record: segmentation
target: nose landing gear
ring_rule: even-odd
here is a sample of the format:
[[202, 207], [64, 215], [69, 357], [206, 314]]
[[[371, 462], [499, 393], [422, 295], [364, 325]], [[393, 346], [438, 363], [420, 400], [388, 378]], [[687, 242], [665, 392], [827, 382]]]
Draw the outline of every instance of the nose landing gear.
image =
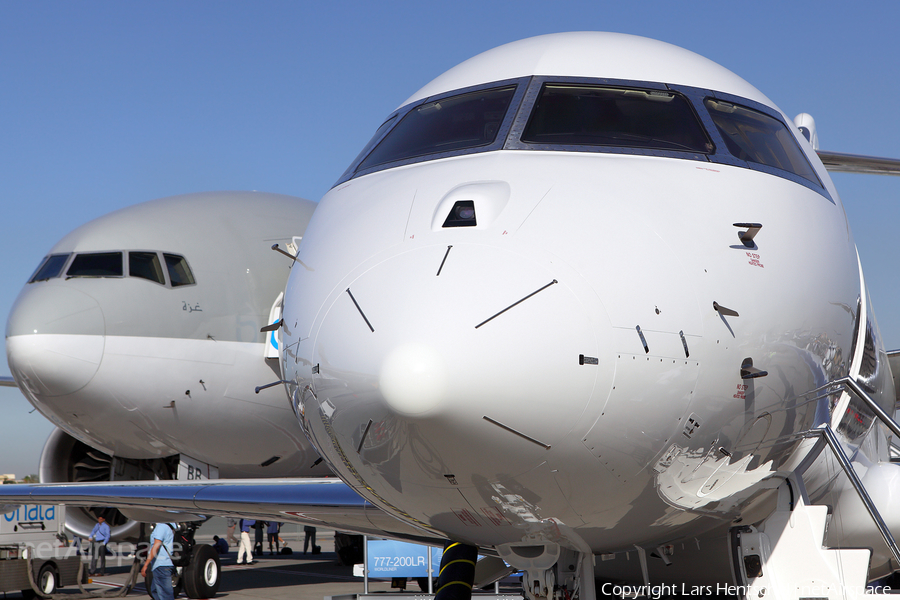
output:
[[498, 551], [503, 559], [512, 566], [525, 572], [523, 576], [523, 593], [528, 600], [596, 600], [596, 591], [594, 577], [594, 556], [589, 551], [581, 552], [562, 547], [552, 541], [536, 544], [511, 544], [498, 547]]

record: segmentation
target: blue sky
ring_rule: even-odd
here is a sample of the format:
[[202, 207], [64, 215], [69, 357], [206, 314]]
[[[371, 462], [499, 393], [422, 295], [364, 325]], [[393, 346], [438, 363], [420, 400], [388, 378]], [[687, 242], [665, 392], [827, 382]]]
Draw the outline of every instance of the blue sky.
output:
[[[406, 2], [232, 2], [4, 2], [0, 4], [0, 190], [4, 217], [0, 242], [0, 315], [7, 315], [17, 294], [48, 249], [73, 227], [123, 206], [174, 194], [229, 189], [273, 191], [318, 200], [349, 164], [384, 118], [413, 92], [448, 68], [486, 49], [525, 37], [558, 31], [601, 30], [643, 35], [679, 45], [719, 62], [759, 88], [790, 116], [806, 111], [815, 116], [823, 149], [900, 158], [900, 51], [895, 44], [900, 2], [790, 2], [559, 2], [456, 0], [450, 3]], [[900, 221], [900, 178], [837, 174], [834, 178], [854, 230], [882, 332], [889, 347], [900, 348], [900, 317], [895, 309], [900, 288], [895, 270], [896, 229]], [[0, 405], [4, 410], [0, 472], [36, 473], [40, 450], [51, 426], [13, 389], [0, 389]]]

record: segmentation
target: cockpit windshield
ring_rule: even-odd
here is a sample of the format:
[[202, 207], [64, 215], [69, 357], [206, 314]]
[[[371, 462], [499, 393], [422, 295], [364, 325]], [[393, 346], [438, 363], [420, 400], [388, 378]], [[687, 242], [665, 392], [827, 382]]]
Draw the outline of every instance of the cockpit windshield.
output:
[[776, 110], [758, 102], [710, 90], [657, 82], [541, 76], [502, 81], [447, 93], [446, 97], [430, 97], [397, 110], [383, 125], [337, 183], [374, 172], [406, 164], [499, 150], [602, 153], [652, 156], [706, 162], [761, 171], [802, 184], [830, 198], [791, 127]]
[[104, 252], [102, 253], [81, 253], [76, 255], [69, 268], [66, 273], [67, 278], [78, 277], [123, 277], [123, 259], [122, 252]]
[[137, 277], [149, 280], [160, 284], [165, 285], [165, 280], [157, 252], [129, 252], [129, 275], [132, 277]]
[[707, 98], [705, 103], [715, 124], [726, 144], [730, 153], [741, 160], [776, 168], [792, 173], [819, 185], [819, 180], [794, 138], [782, 122], [760, 111], [717, 99]]
[[[169, 288], [196, 284], [194, 276], [186, 258], [180, 255], [155, 251], [113, 251], [109, 252], [89, 252], [73, 254], [54, 254], [46, 256], [27, 283], [34, 283], [60, 277], [64, 271], [66, 280], [74, 278], [115, 278], [132, 277], [151, 281]], [[127, 266], [127, 270], [122, 267]]]
[[625, 89], [608, 87], [545, 83], [520, 140], [529, 143], [563, 145], [586, 145], [681, 150], [704, 153], [712, 152], [713, 146], [688, 101], [679, 94], [661, 90]]
[[171, 285], [172, 287], [176, 287], [186, 285], [193, 285], [195, 282], [191, 270], [184, 257], [172, 254], [164, 254]]
[[515, 85], [511, 85], [452, 96], [423, 104], [409, 111], [401, 120], [358, 166], [356, 170], [364, 170], [378, 165], [434, 153], [446, 152], [488, 145], [494, 142], [515, 91]]
[[48, 280], [59, 276], [63, 269], [71, 254], [54, 254], [46, 257], [29, 280], [28, 283]]

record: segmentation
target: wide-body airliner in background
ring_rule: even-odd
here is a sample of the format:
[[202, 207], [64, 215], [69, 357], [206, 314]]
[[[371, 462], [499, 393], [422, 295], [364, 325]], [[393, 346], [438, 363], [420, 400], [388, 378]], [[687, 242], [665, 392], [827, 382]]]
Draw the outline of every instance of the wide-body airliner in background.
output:
[[[261, 328], [280, 317], [282, 296], [292, 261], [269, 250], [274, 243], [289, 249], [302, 235], [316, 204], [296, 197], [256, 192], [214, 192], [159, 199], [122, 209], [82, 225], [56, 243], [23, 288], [8, 318], [6, 332], [7, 357], [13, 377], [26, 398], [57, 426], [46, 443], [40, 460], [40, 476], [43, 483], [176, 478], [180, 464], [183, 478], [275, 477], [331, 474], [325, 465], [310, 468], [319, 456], [303, 436], [279, 387], [255, 392], [255, 387], [277, 380], [277, 332], [260, 332]], [[84, 511], [68, 510], [67, 526], [75, 535], [88, 536], [99, 514], [105, 515], [117, 539], [137, 536], [138, 524], [100, 506]]]
[[834, 169], [896, 173], [897, 161], [816, 152], [815, 124], [806, 114], [792, 121], [750, 83], [707, 59], [668, 44], [630, 35], [582, 32], [541, 36], [499, 47], [464, 62], [426, 85], [393, 113], [318, 206], [304, 233], [284, 292], [279, 351], [281, 374], [294, 415], [327, 463], [342, 480], [29, 486], [0, 494], [2, 502], [39, 498], [77, 504], [104, 498], [110, 504], [218, 514], [240, 512], [414, 539], [451, 539], [524, 570], [523, 593], [532, 600], [617, 593], [610, 583], [637, 585], [645, 594], [734, 593], [756, 598], [857, 597], [866, 583], [900, 569], [900, 552], [889, 533], [900, 525], [898, 467], [890, 462], [895, 388], [849, 225], [822, 158]]

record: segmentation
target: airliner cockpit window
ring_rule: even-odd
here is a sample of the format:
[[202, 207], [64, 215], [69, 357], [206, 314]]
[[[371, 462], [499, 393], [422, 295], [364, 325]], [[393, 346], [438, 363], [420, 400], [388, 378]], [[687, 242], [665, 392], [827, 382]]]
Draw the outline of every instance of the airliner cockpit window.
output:
[[762, 112], [718, 99], [708, 98], [704, 101], [712, 118], [731, 154], [742, 160], [783, 170], [794, 174], [820, 186], [821, 183], [793, 136], [781, 121]]
[[27, 283], [32, 283], [38, 281], [44, 281], [49, 279], [58, 277], [61, 273], [63, 268], [71, 254], [57, 254], [46, 256], [38, 268]]
[[129, 266], [129, 276], [146, 279], [161, 284], [165, 285], [165, 278], [157, 252], [129, 252], [128, 258]]
[[187, 285], [191, 285], [195, 283], [191, 270], [183, 256], [171, 254], [164, 254], [164, 256], [172, 287]]
[[512, 85], [457, 95], [423, 104], [409, 111], [403, 118], [369, 154], [357, 167], [359, 171], [387, 163], [421, 156], [489, 145], [494, 142], [517, 86]]
[[81, 253], [76, 255], [66, 273], [67, 278], [76, 277], [123, 277], [123, 259], [122, 252], [104, 252], [102, 253]]
[[544, 84], [521, 138], [523, 142], [538, 144], [604, 146], [711, 153], [713, 146], [688, 100], [679, 94], [664, 90], [642, 89], [631, 89], [569, 84]]

